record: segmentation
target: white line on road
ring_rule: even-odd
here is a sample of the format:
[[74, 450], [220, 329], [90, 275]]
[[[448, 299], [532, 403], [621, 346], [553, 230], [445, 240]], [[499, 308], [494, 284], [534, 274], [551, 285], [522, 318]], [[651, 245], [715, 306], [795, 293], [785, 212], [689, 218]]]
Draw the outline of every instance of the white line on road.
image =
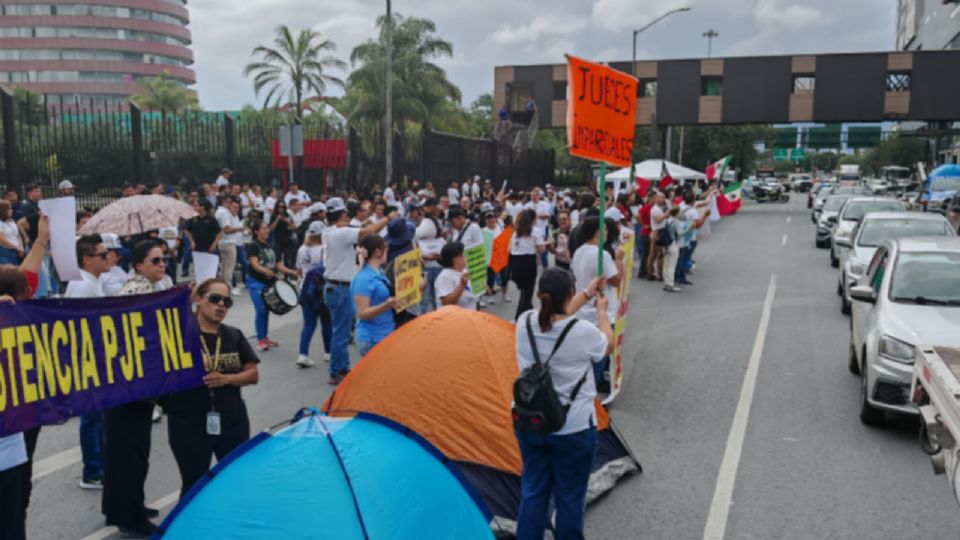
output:
[[776, 290], [777, 275], [772, 275], [770, 281], [760, 320], [757, 334], [748, 364], [719, 473], [702, 540], [720, 540], [724, 539], [738, 469], [741, 457], [744, 439], [755, 390], [762, 353], [769, 324], [771, 310]]
[[784, 234], [782, 238], [782, 245], [785, 246], [787, 245], [788, 239], [788, 235]]
[[[179, 491], [175, 491], [147, 505], [147, 506], [161, 511], [167, 507], [177, 502], [180, 494]], [[109, 526], [103, 528], [82, 539], [85, 540], [103, 540], [118, 532], [118, 529], [114, 526]]]
[[791, 215], [790, 217], [789, 215], [786, 219], [786, 223], [790, 223], [792, 219]]
[[68, 467], [80, 462], [82, 458], [80, 446], [76, 446], [36, 462], [33, 468], [34, 473], [32, 478], [33, 482], [38, 480], [61, 469]]

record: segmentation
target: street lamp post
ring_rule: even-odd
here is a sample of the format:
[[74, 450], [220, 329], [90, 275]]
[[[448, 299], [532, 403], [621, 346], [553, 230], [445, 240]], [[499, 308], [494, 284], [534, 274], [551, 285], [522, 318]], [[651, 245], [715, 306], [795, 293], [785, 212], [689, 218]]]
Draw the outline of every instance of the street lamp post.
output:
[[[637, 76], [637, 39], [638, 35], [667, 17], [676, 13], [690, 11], [691, 7], [683, 7], [669, 11], [658, 17], [646, 25], [638, 29], [633, 30], [632, 35], [632, 54], [631, 73], [635, 79]], [[635, 180], [635, 166], [634, 161], [631, 157], [631, 170], [630, 172], [631, 178]], [[638, 92], [639, 90], [639, 81], [638, 83]]]
[[393, 174], [393, 157], [392, 110], [392, 11], [391, 0], [386, 0], [386, 43], [385, 92], [386, 96], [384, 125], [385, 137], [385, 189], [390, 184]]
[[712, 58], [712, 39], [719, 37], [719, 33], [712, 29], [711, 29], [701, 35], [708, 40], [708, 58]]

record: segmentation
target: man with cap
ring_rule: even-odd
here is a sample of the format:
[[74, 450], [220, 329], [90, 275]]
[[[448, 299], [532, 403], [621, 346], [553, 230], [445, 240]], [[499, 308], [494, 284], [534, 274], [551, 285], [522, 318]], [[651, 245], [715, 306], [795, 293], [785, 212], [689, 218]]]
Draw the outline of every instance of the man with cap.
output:
[[73, 197], [75, 194], [75, 186], [70, 180], [66, 179], [59, 183], [58, 187], [59, 195], [62, 197]]
[[426, 313], [436, 308], [433, 285], [436, 278], [442, 270], [439, 261], [441, 249], [445, 243], [441, 221], [443, 214], [436, 198], [429, 197], [423, 201], [422, 208], [423, 218], [417, 228], [415, 237], [421, 249], [424, 262], [425, 288], [421, 303], [421, 313]]
[[122, 243], [118, 235], [111, 233], [105, 233], [100, 235], [103, 245], [108, 252], [107, 267], [108, 269], [100, 274], [98, 280], [103, 291], [103, 295], [108, 297], [117, 296], [123, 286], [130, 278], [130, 274], [124, 271], [119, 263], [121, 258], [120, 252], [123, 248]]
[[451, 208], [448, 213], [448, 217], [451, 223], [453, 231], [453, 236], [452, 240], [462, 243], [466, 249], [471, 248], [484, 242], [482, 232], [477, 224], [468, 219], [466, 213], [463, 208], [456, 206]]
[[229, 185], [233, 172], [228, 168], [223, 168], [220, 173], [219, 177], [215, 180], [215, 185], [219, 187], [220, 186]]
[[326, 204], [329, 225], [325, 230], [323, 235], [325, 276], [324, 299], [331, 314], [333, 329], [331, 343], [330, 385], [337, 386], [349, 371], [350, 365], [348, 346], [355, 313], [354, 302], [350, 292], [351, 282], [360, 269], [356, 256], [356, 246], [367, 234], [376, 234], [386, 226], [392, 218], [400, 217], [396, 212], [373, 224], [363, 228], [353, 228], [349, 226], [350, 219], [344, 201], [339, 198], [330, 198]]

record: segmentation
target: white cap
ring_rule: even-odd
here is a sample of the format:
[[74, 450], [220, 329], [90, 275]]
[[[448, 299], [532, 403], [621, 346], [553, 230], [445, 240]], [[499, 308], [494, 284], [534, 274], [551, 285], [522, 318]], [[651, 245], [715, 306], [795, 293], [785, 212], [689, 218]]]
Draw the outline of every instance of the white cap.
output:
[[326, 205], [321, 202], [315, 202], [309, 209], [310, 214], [321, 212], [326, 212], [327, 210]]
[[481, 179], [480, 175], [475, 175], [473, 178], [474, 181], [479, 181]]
[[73, 183], [69, 180], [64, 180], [59, 183], [58, 188], [61, 190], [70, 189], [74, 189], [75, 187]]
[[119, 235], [112, 233], [102, 233], [100, 236], [105, 247], [109, 250], [121, 249], [122, 245], [119, 238]]
[[611, 219], [617, 222], [623, 221], [624, 218], [621, 212], [618, 208], [610, 208], [605, 211], [605, 218]]
[[326, 204], [326, 208], [329, 213], [332, 213], [340, 211], [345, 211], [346, 207], [343, 199], [338, 197], [334, 197], [329, 199]]
[[307, 234], [312, 236], [315, 235], [322, 235], [326, 227], [326, 225], [322, 221], [318, 220], [311, 223], [307, 230]]

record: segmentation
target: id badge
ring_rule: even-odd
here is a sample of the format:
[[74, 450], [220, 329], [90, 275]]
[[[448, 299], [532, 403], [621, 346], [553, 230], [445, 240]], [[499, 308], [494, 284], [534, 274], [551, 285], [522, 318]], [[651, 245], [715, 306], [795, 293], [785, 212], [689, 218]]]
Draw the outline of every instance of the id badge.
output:
[[212, 411], [207, 413], [206, 420], [206, 431], [208, 435], [215, 436], [219, 436], [221, 433], [221, 418], [220, 413]]

